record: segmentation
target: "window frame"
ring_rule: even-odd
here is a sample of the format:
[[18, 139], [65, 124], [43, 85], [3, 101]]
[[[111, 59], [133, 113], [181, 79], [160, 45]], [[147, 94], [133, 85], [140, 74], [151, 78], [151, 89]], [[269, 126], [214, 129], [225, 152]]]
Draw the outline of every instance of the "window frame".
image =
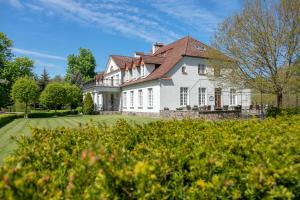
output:
[[130, 91], [130, 108], [133, 109], [134, 107], [134, 91]]
[[138, 91], [138, 108], [141, 108], [139, 109], [143, 108], [143, 90], [141, 89], [139, 90]]
[[199, 106], [203, 106], [207, 105], [207, 88], [203, 87], [199, 87], [198, 90], [198, 104]]
[[182, 74], [187, 74], [187, 67], [186, 66], [182, 66], [181, 70]]
[[188, 106], [189, 104], [189, 88], [187, 87], [180, 87], [180, 106]]
[[206, 65], [204, 64], [198, 64], [198, 75], [205, 75], [206, 73]]
[[231, 88], [230, 91], [230, 105], [235, 106], [237, 105], [237, 90], [233, 88]]
[[153, 107], [153, 98], [154, 100], [153, 95], [153, 88], [148, 88], [147, 90], [148, 94], [147, 97], [148, 103], [147, 101], [148, 105], [148, 109], [152, 109]]
[[127, 108], [127, 92], [123, 92], [123, 108]]

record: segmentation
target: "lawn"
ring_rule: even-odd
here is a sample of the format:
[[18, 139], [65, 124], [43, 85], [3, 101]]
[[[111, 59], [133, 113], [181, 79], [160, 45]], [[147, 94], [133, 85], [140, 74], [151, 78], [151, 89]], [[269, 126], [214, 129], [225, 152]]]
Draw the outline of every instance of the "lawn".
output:
[[14, 136], [25, 135], [30, 135], [30, 127], [49, 128], [62, 127], [60, 126], [69, 127], [74, 127], [79, 126], [80, 123], [86, 123], [91, 121], [98, 122], [104, 122], [108, 124], [111, 124], [115, 122], [119, 119], [125, 119], [137, 123], [145, 123], [153, 121], [158, 120], [157, 118], [142, 117], [132, 116], [108, 115], [103, 115], [99, 116], [71, 116], [67, 117], [45, 118], [21, 119], [17, 119], [10, 123], [0, 129], [0, 163], [2, 163], [4, 157], [5, 157], [15, 149], [16, 145], [15, 141], [11, 138]]

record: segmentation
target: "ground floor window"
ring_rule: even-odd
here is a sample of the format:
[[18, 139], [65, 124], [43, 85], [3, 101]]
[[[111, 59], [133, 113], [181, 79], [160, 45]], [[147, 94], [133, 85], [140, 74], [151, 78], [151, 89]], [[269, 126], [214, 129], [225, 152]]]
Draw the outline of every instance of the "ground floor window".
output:
[[181, 87], [180, 90], [180, 106], [184, 106], [188, 105], [188, 88], [186, 87]]
[[148, 105], [149, 107], [153, 107], [153, 88], [148, 88]]
[[198, 94], [199, 92], [199, 98], [198, 96], [199, 100], [199, 105], [206, 105], [206, 88], [199, 88]]
[[232, 105], [236, 105], [237, 102], [237, 98], [236, 89], [230, 89], [230, 104]]
[[134, 91], [130, 91], [130, 107], [134, 107]]
[[143, 91], [142, 90], [138, 90], [138, 105], [139, 107], [143, 107]]
[[123, 107], [127, 107], [127, 92], [123, 92]]

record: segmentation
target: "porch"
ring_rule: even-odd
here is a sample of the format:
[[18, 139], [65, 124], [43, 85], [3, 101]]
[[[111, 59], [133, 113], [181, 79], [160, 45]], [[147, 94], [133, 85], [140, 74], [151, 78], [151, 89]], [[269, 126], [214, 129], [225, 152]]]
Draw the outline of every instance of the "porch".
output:
[[113, 79], [109, 78], [111, 79], [93, 80], [89, 81], [84, 84], [83, 87], [83, 92], [84, 94], [91, 93], [94, 104], [94, 107], [95, 111], [120, 111], [121, 106], [120, 103], [121, 103], [120, 98], [120, 80], [118, 79]]

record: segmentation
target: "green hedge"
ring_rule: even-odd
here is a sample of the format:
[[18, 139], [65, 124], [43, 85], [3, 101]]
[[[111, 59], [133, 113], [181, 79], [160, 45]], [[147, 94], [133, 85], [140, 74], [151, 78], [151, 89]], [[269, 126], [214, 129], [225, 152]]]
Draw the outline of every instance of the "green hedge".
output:
[[0, 114], [0, 128], [4, 126], [12, 121], [17, 118], [21, 118], [24, 117], [24, 114]]
[[267, 117], [276, 117], [280, 115], [295, 115], [300, 114], [300, 107], [292, 108], [284, 108], [272, 107], [272, 106], [268, 108], [266, 114]]
[[0, 169], [0, 199], [300, 199], [300, 116], [295, 115], [259, 120], [260, 119], [242, 120], [206, 121], [200, 120], [160, 121], [142, 125], [133, 125], [121, 120], [114, 127], [102, 124], [83, 125], [77, 128], [61, 128], [53, 130], [39, 129], [32, 129], [32, 137], [21, 137], [18, 141], [19, 146], [15, 153], [9, 157]]
[[60, 111], [52, 112], [53, 111], [47, 112], [36, 112], [30, 113], [28, 114], [28, 118], [44, 118], [58, 116], [76, 115], [78, 114], [78, 111], [76, 110], [58, 110]]

